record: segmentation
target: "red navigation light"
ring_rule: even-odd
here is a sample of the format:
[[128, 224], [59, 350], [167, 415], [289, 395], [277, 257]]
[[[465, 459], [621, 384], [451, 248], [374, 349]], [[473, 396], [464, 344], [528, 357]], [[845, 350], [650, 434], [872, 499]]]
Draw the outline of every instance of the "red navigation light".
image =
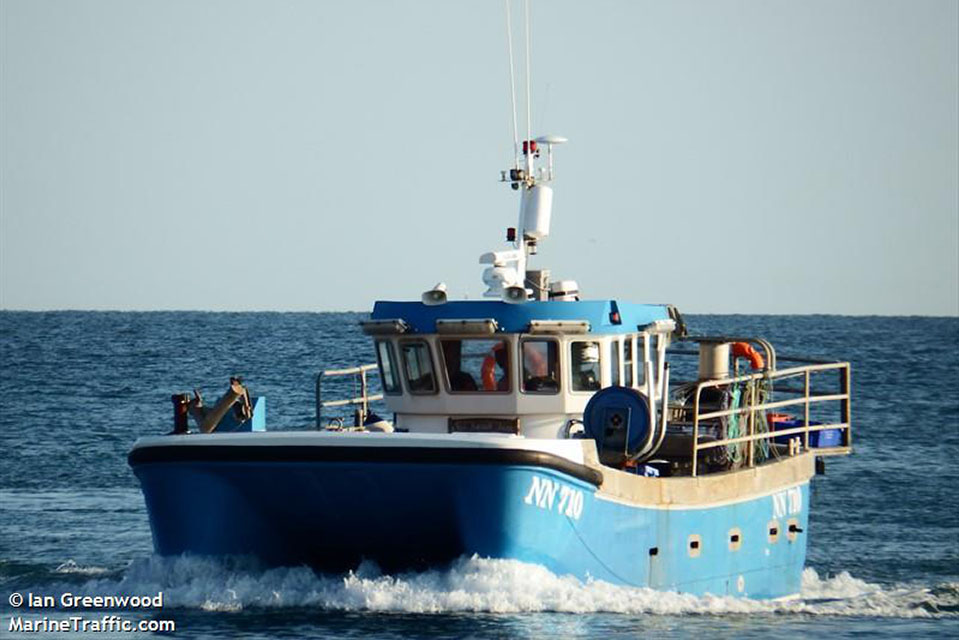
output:
[[516, 238], [516, 228], [511, 227], [507, 228], [507, 233], [506, 237], [507, 241], [511, 242], [515, 242]]
[[530, 153], [536, 153], [538, 149], [537, 144], [535, 140], [523, 140], [523, 154], [527, 155]]

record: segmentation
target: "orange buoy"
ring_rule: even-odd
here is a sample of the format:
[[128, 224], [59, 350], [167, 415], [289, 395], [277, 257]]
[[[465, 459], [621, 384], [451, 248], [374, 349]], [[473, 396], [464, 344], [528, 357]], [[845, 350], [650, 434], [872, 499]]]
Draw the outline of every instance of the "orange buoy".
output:
[[732, 344], [731, 350], [734, 357], [743, 357], [749, 360], [751, 368], [755, 370], [764, 368], [765, 364], [762, 356], [751, 344], [744, 342], [736, 342]]

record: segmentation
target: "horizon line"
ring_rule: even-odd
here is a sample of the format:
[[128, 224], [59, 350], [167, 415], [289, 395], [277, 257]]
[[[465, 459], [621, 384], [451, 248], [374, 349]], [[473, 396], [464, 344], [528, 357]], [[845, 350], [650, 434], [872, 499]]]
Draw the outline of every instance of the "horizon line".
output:
[[[186, 308], [134, 309], [106, 308], [101, 309], [79, 308], [49, 308], [41, 309], [0, 307], [0, 313], [159, 313], [260, 314], [308, 313], [313, 314], [369, 314], [372, 310], [307, 310], [285, 309], [190, 309]], [[867, 318], [877, 317], [886, 318], [947, 318], [959, 319], [959, 311], [952, 314], [935, 314], [859, 313], [817, 312], [790, 313], [786, 312], [693, 312], [682, 312], [684, 316], [767, 316], [812, 317], [817, 316]]]

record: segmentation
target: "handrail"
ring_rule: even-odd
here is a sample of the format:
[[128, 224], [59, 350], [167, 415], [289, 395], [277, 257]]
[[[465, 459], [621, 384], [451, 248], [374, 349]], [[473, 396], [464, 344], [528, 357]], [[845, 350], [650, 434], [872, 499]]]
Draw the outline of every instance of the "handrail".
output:
[[[783, 436], [802, 436], [802, 449], [809, 450], [809, 434], [834, 429], [842, 431], [844, 435], [842, 446], [817, 449], [817, 455], [840, 455], [849, 453], [852, 445], [850, 375], [850, 366], [848, 362], [831, 362], [745, 374], [732, 377], [697, 382], [693, 403], [692, 476], [697, 476], [699, 451], [725, 446], [745, 443], [749, 445], [747, 459], [750, 467], [755, 465], [755, 446], [757, 441], [770, 440]], [[801, 397], [778, 401], [758, 402], [756, 385], [749, 386], [750, 393], [745, 395], [743, 404], [737, 408], [701, 412], [701, 395], [704, 389], [717, 388], [763, 380], [770, 382], [803, 376], [803, 390], [790, 388], [791, 393], [802, 393]], [[700, 421], [718, 419], [746, 415], [746, 435], [699, 443]], [[758, 432], [756, 428], [757, 413], [791, 406], [802, 407], [803, 426]], [[840, 371], [838, 393], [811, 394], [811, 375], [828, 371]], [[839, 402], [839, 422], [810, 425], [810, 407], [816, 403]]]
[[[737, 414], [747, 413], [751, 410], [760, 409], [771, 409], [792, 406], [802, 403], [803, 399], [797, 398], [795, 399], [765, 403], [762, 406], [716, 411], [699, 415], [699, 419], [708, 419], [720, 417], [728, 417]], [[848, 398], [848, 394], [832, 394], [834, 395], [805, 396], [809, 403], [828, 401], [844, 400]]]
[[342, 375], [357, 374], [376, 369], [377, 365], [375, 363], [364, 365], [342, 369], [332, 369], [321, 372], [321, 375], [326, 376], [337, 376]]
[[698, 450], [702, 450], [732, 444], [754, 441], [787, 435], [802, 434], [810, 432], [844, 428], [849, 425], [842, 423], [831, 423], [833, 424], [810, 425], [807, 427], [794, 427], [787, 429], [775, 430], [774, 432], [754, 434], [721, 440], [707, 442], [698, 446]]
[[[771, 371], [777, 369], [777, 355], [774, 347], [769, 341], [763, 338], [755, 337], [719, 336], [688, 336], [681, 339], [684, 341], [699, 343], [732, 343], [737, 342], [756, 343], [764, 352], [764, 359], [767, 369]], [[670, 350], [671, 353], [691, 355], [697, 354], [700, 352], [688, 352], [678, 349]]]
[[[362, 426], [369, 411], [369, 402], [383, 400], [383, 394], [367, 394], [368, 386], [366, 376], [367, 372], [373, 371], [378, 373], [378, 367], [376, 363], [341, 369], [334, 369], [322, 371], [316, 378], [315, 397], [316, 429], [322, 429], [322, 408], [327, 407], [333, 407], [353, 405], [360, 407], [354, 413], [355, 426]], [[321, 387], [324, 378], [349, 375], [359, 377], [360, 381], [360, 396], [342, 400], [334, 400], [322, 401]]]
[[[805, 364], [832, 364], [841, 363], [841, 361], [828, 359], [804, 357], [789, 355], [785, 355], [777, 353], [776, 358], [777, 365], [782, 362], [791, 362]], [[691, 338], [686, 338], [667, 347], [667, 355], [699, 356], [700, 351], [697, 349], [685, 349], [674, 346], [676, 344], [681, 344], [686, 341], [691, 341]], [[773, 367], [766, 367], [771, 369]]]
[[321, 406], [324, 407], [334, 407], [352, 405], [362, 405], [364, 401], [370, 402], [383, 399], [383, 394], [375, 394], [364, 397], [360, 397], [342, 400], [330, 401], [324, 401]]

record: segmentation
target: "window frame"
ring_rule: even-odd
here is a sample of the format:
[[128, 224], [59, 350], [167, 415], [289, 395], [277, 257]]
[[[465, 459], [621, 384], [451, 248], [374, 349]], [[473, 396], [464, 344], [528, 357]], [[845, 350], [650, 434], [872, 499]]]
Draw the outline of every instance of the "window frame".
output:
[[[646, 370], [645, 363], [650, 358], [650, 354], [655, 352], [651, 345], [652, 340], [650, 335], [646, 333], [641, 333], [636, 336], [636, 343], [637, 347], [635, 368], [636, 372], [634, 383], [635, 388], [644, 389], [646, 386]], [[655, 361], [652, 361], [654, 374], [656, 367]], [[640, 359], [640, 350], [643, 356]]]
[[[569, 392], [575, 394], [593, 394], [602, 389], [602, 374], [604, 357], [603, 340], [594, 337], [589, 339], [580, 339], [570, 340], [566, 343], [568, 347], [567, 352], [569, 360]], [[596, 389], [577, 389], [573, 381], [574, 370], [573, 369], [573, 346], [580, 343], [592, 343], [596, 345], [599, 353], [599, 360], [597, 370], [598, 374], [597, 385]]]
[[[518, 347], [519, 363], [518, 388], [521, 394], [540, 396], [554, 396], [564, 393], [563, 377], [562, 352], [562, 342], [556, 338], [543, 336], [524, 336], [519, 339]], [[524, 345], [529, 342], [535, 342], [552, 343], [556, 349], [556, 365], [557, 369], [556, 376], [557, 389], [554, 391], [529, 391], [524, 389], [525, 381], [525, 360]]]
[[622, 340], [618, 337], [610, 339], [609, 346], [610, 364], [609, 371], [610, 373], [608, 386], [621, 386], [622, 378]]
[[[418, 395], [425, 396], [438, 394], [440, 385], [438, 384], [436, 363], [433, 357], [431, 345], [429, 340], [422, 338], [414, 338], [410, 339], [404, 339], [399, 341], [399, 348], [403, 366], [403, 378], [407, 389], [411, 395]], [[430, 365], [433, 378], [433, 390], [414, 390], [410, 382], [408, 361], [405, 349], [406, 345], [414, 345], [419, 344], [426, 346], [427, 357]]]
[[[465, 395], [474, 396], [505, 395], [513, 392], [513, 377], [512, 372], [513, 366], [511, 341], [508, 337], [482, 336], [484, 337], [470, 336], [443, 335], [437, 338], [439, 359], [442, 365], [444, 388], [447, 393], [454, 396]], [[504, 343], [507, 353], [507, 361], [509, 368], [508, 372], [509, 387], [504, 390], [482, 390], [482, 380], [475, 381], [478, 387], [476, 391], [466, 390], [453, 390], [449, 379], [449, 375], [444, 348], [442, 344], [445, 341], [472, 341], [476, 342], [481, 341]]]
[[[385, 395], [403, 395], [403, 388], [402, 377], [399, 373], [399, 367], [397, 367], [397, 361], [393, 341], [386, 339], [377, 339], [374, 346], [376, 354], [380, 377], [381, 387]], [[380, 348], [381, 344], [386, 346], [387, 350], [387, 356], [395, 385], [394, 391], [389, 391], [386, 386], [386, 379], [385, 370], [383, 366]]]
[[[623, 376], [624, 387], [635, 388], [637, 376], [636, 375], [635, 337], [632, 333], [625, 337], [623, 348]], [[628, 363], [625, 357], [628, 353], [630, 357]]]

